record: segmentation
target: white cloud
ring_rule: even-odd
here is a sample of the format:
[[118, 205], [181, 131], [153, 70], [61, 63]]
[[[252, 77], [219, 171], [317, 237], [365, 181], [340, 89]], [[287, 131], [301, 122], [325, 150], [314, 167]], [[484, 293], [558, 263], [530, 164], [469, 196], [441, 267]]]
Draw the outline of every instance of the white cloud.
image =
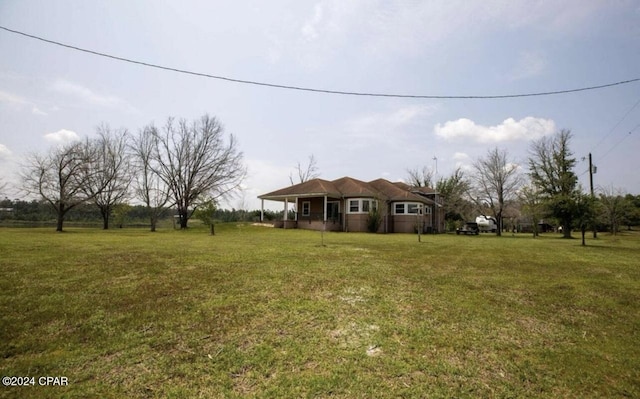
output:
[[0, 91], [0, 102], [9, 103], [7, 104], [21, 106], [30, 104], [29, 101], [28, 101], [21, 97], [4, 91]]
[[[287, 20], [285, 16], [277, 29], [279, 33], [270, 38], [276, 48], [283, 49], [279, 43], [292, 43], [284, 51], [290, 52], [305, 67], [318, 68], [328, 63], [334, 57], [345, 51], [351, 54], [359, 52], [378, 55], [386, 58], [396, 55], [410, 55], [423, 54], [433, 47], [452, 40], [462, 40], [506, 29], [511, 31], [524, 30], [547, 31], [550, 35], [584, 31], [603, 9], [611, 8], [610, 2], [572, 0], [557, 2], [545, 2], [490, 0], [483, 1], [453, 0], [445, 2], [423, 1], [414, 2], [379, 0], [320, 0], [311, 7], [307, 6], [307, 19]], [[536, 63], [528, 73], [537, 71], [546, 64]], [[357, 47], [346, 47], [353, 42], [359, 43]]]
[[88, 104], [102, 107], [122, 109], [133, 112], [136, 110], [132, 106], [125, 101], [115, 96], [104, 95], [98, 94], [88, 88], [75, 83], [60, 79], [57, 79], [51, 87], [56, 92], [70, 96]]
[[548, 119], [530, 117], [526, 117], [518, 121], [512, 118], [508, 118], [500, 124], [495, 126], [486, 126], [478, 125], [473, 121], [469, 119], [463, 118], [453, 121], [449, 121], [443, 124], [438, 124], [433, 128], [436, 135], [446, 140], [471, 140], [481, 143], [493, 143], [509, 141], [539, 139], [544, 136], [552, 134], [556, 131], [555, 121]]
[[532, 52], [522, 52], [519, 57], [513, 70], [510, 75], [511, 81], [525, 79], [541, 75], [546, 69], [548, 64], [546, 58], [541, 54], [536, 52]]
[[[296, 25], [295, 31], [289, 30], [285, 27], [281, 28], [281, 34], [285, 36], [284, 42], [292, 44], [284, 51], [289, 51], [299, 64], [309, 69], [318, 69], [324, 66], [340, 52], [346, 45], [348, 37], [352, 37], [358, 29], [359, 22], [358, 13], [362, 12], [359, 1], [321, 0], [314, 5], [310, 16], [301, 23], [295, 20], [291, 21]], [[277, 41], [273, 44], [277, 45]]]
[[12, 152], [6, 145], [2, 144], [0, 144], [0, 160], [3, 160], [11, 158]]
[[8, 104], [13, 107], [19, 110], [22, 110], [30, 106], [32, 114], [40, 116], [47, 116], [48, 114], [38, 108], [35, 104], [28, 100], [24, 98], [14, 94], [4, 91], [0, 91], [0, 103]]
[[35, 106], [32, 108], [32, 112], [34, 115], [43, 116], [48, 116], [48, 113], [45, 112], [39, 109], [39, 108]]
[[401, 147], [405, 149], [417, 144], [410, 141], [427, 128], [427, 117], [433, 114], [438, 107], [434, 105], [409, 105], [385, 112], [371, 113], [356, 116], [344, 122], [336, 128], [345, 146], [351, 150], [361, 149], [377, 145], [387, 147]]
[[75, 141], [80, 139], [79, 135], [75, 132], [70, 130], [62, 129], [55, 132], [49, 133], [44, 135], [45, 140], [54, 143], [59, 144], [63, 144], [68, 142]]
[[317, 3], [314, 8], [314, 14], [311, 19], [306, 21], [301, 29], [302, 35], [308, 40], [315, 40], [318, 36], [318, 28], [322, 21], [323, 15], [323, 9], [324, 5], [321, 3]]
[[453, 156], [453, 159], [457, 161], [466, 161], [470, 160], [470, 156], [468, 154], [460, 152], [455, 152]]
[[466, 153], [462, 152], [455, 152], [452, 158], [456, 162], [454, 163], [455, 167], [455, 168], [459, 168], [463, 170], [468, 172], [472, 170], [472, 160], [471, 156]]
[[424, 118], [434, 113], [438, 106], [432, 105], [412, 105], [405, 106], [389, 112], [373, 113], [356, 117], [346, 122], [346, 130], [357, 136], [366, 136], [380, 134], [387, 138], [389, 134], [396, 132], [401, 133], [400, 131], [409, 125], [419, 124], [424, 122]]

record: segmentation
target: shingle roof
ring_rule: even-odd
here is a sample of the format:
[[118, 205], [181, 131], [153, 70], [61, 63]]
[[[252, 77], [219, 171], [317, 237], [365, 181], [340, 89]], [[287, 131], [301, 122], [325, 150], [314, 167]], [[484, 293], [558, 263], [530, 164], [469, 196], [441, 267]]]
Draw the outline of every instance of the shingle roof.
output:
[[415, 187], [403, 182], [394, 182], [391, 184], [395, 185], [400, 188], [407, 191], [418, 192], [424, 194], [434, 194], [437, 192], [433, 189], [428, 187]]
[[388, 200], [393, 201], [414, 201], [425, 202], [423, 197], [414, 194], [409, 190], [411, 187], [407, 185], [407, 189], [405, 189], [395, 183], [390, 182], [384, 179], [377, 179], [368, 183], [377, 189], [376, 190], [385, 194]]
[[337, 198], [342, 198], [342, 193], [338, 190], [333, 182], [327, 180], [316, 178], [294, 185], [259, 196], [262, 199], [283, 199], [287, 197], [296, 197], [326, 195]]
[[363, 197], [376, 198], [389, 201], [409, 201], [427, 203], [433, 203], [433, 201], [414, 192], [418, 191], [422, 194], [433, 193], [433, 190], [425, 187], [417, 189], [401, 182], [393, 182], [383, 179], [377, 179], [370, 182], [366, 182], [345, 176], [339, 179], [331, 181], [316, 178], [303, 183], [298, 184], [261, 195], [257, 198], [283, 201], [286, 199], [292, 199], [298, 197], [327, 196], [333, 198], [344, 198]]
[[336, 187], [342, 193], [343, 197], [377, 197], [381, 194], [376, 189], [369, 184], [365, 182], [349, 177], [343, 177], [333, 181]]

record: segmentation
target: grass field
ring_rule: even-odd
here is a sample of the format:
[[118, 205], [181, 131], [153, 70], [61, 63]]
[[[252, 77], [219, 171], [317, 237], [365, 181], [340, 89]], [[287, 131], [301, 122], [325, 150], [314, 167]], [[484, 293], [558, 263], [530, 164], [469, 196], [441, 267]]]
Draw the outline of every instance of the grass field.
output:
[[[556, 234], [533, 239], [529, 235], [423, 236], [420, 244], [414, 235], [339, 233], [320, 233], [231, 224], [218, 226], [213, 237], [200, 228], [181, 231], [71, 229], [61, 234], [50, 229], [0, 228], [0, 369], [3, 376], [35, 376], [35, 386], [0, 387], [0, 397], [81, 398], [91, 397], [224, 398], [242, 397], [399, 398], [640, 397], [640, 235], [628, 233], [614, 237], [602, 234], [582, 248], [579, 240], [562, 240]], [[39, 376], [67, 376], [68, 386], [38, 386]]]

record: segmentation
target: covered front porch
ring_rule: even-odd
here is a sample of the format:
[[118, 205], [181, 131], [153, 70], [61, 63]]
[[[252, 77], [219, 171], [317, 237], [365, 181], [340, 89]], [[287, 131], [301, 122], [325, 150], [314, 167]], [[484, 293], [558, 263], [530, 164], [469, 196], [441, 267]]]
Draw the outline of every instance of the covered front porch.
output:
[[344, 218], [341, 211], [342, 207], [342, 199], [325, 194], [323, 195], [303, 195], [291, 197], [287, 196], [280, 198], [261, 198], [261, 222], [264, 218], [264, 200], [283, 202], [283, 219], [274, 221], [274, 227], [289, 229], [295, 228], [312, 230], [337, 231], [344, 231]]

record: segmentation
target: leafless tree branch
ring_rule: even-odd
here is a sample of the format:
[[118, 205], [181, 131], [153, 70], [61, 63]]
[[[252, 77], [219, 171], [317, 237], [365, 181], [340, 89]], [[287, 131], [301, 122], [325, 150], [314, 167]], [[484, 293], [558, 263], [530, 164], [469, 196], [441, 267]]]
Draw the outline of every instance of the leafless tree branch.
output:
[[225, 142], [223, 128], [216, 118], [207, 115], [191, 123], [181, 119], [176, 125], [170, 117], [161, 132], [152, 128], [153, 139], [155, 143], [154, 155], [154, 170], [168, 188], [172, 196], [179, 215], [181, 228], [186, 228], [188, 220], [198, 206], [198, 200], [204, 196], [216, 200], [227, 195], [238, 187], [246, 175], [246, 170], [242, 162], [243, 156], [233, 135]]
[[298, 179], [297, 183], [294, 179], [292, 174], [289, 176], [291, 184], [292, 185], [305, 182], [311, 180], [320, 176], [319, 170], [317, 165], [317, 161], [312, 153], [309, 157], [307, 165], [303, 166], [299, 161], [297, 164], [295, 170], [297, 174]]
[[507, 150], [495, 148], [488, 152], [484, 158], [477, 159], [474, 163], [474, 173], [472, 177], [474, 184], [475, 200], [480, 203], [485, 204], [491, 209], [498, 223], [497, 235], [501, 235], [501, 231], [503, 226], [502, 217], [506, 202], [515, 197], [522, 180], [518, 171], [518, 165], [514, 162], [509, 160]]

